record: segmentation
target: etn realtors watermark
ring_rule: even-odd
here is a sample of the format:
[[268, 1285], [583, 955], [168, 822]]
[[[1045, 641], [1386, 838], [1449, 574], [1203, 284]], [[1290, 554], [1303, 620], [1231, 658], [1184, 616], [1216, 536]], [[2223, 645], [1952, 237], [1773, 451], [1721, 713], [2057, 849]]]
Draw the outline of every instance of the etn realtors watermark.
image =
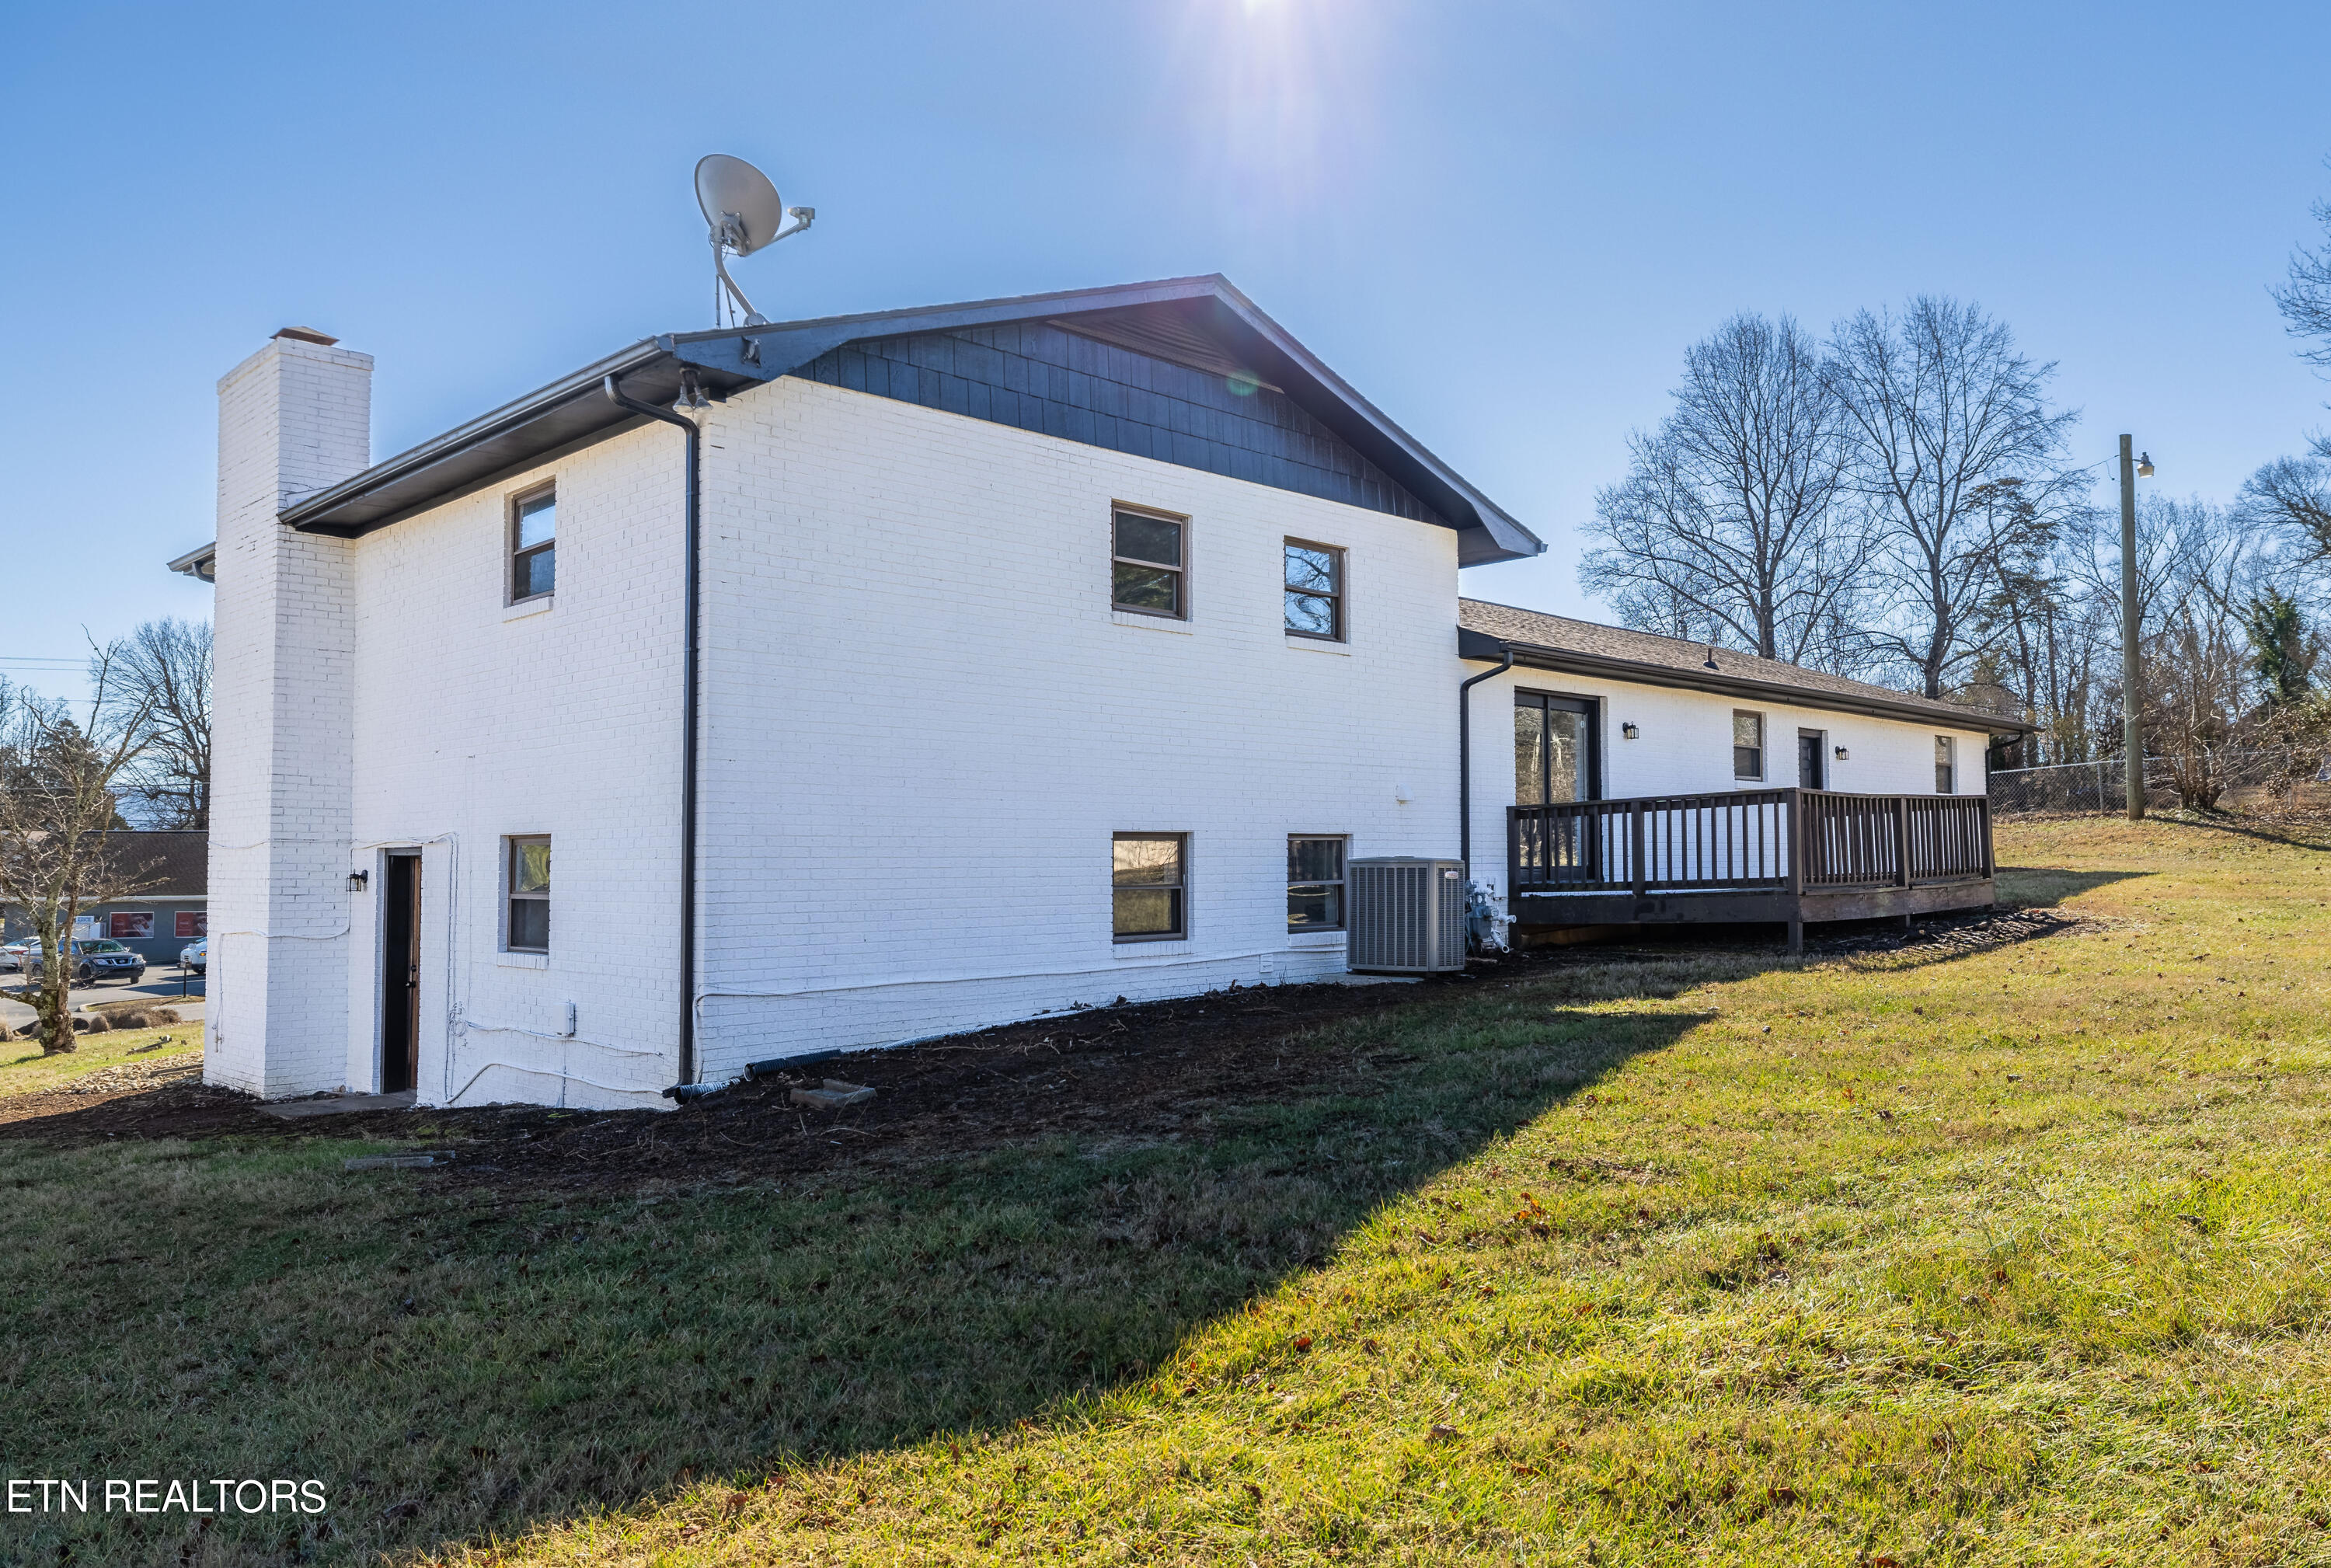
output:
[[320, 1479], [256, 1478], [155, 1479], [31, 1478], [8, 1479], [5, 1484], [6, 1514], [184, 1514], [196, 1516], [282, 1514], [318, 1515], [327, 1507], [326, 1487]]

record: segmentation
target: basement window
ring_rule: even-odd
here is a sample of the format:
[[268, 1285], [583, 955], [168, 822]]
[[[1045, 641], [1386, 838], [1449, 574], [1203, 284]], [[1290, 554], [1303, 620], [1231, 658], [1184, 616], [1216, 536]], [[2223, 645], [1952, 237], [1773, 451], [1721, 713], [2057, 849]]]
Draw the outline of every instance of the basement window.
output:
[[545, 489], [514, 499], [510, 516], [510, 603], [552, 595], [555, 585], [556, 526], [556, 489]]
[[1732, 716], [1735, 779], [1760, 780], [1764, 777], [1765, 716], [1759, 712], [1735, 710]]
[[1178, 940], [1186, 936], [1186, 833], [1118, 833], [1113, 836], [1113, 938], [1118, 942]]
[[506, 949], [514, 952], [547, 953], [548, 946], [551, 841], [547, 836], [508, 838], [508, 908], [506, 928]]
[[1119, 508], [1113, 513], [1112, 603], [1115, 610], [1174, 618], [1187, 618], [1186, 571], [1186, 520], [1183, 519]]
[[1935, 742], [1936, 791], [1939, 795], [1955, 794], [1955, 738], [1948, 736], [1936, 736]]
[[1290, 835], [1288, 841], [1288, 930], [1297, 933], [1345, 929], [1345, 893], [1346, 839], [1342, 836]]

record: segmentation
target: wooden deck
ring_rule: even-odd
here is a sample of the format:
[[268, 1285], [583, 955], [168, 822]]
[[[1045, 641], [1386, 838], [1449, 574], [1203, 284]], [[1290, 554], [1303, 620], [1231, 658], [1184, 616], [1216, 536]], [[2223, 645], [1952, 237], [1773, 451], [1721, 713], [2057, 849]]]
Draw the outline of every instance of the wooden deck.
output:
[[1792, 788], [1518, 806], [1508, 809], [1508, 903], [1521, 927], [1698, 922], [1782, 922], [1797, 951], [1806, 921], [1867, 919], [1989, 906], [1996, 896], [1988, 800], [1979, 796], [1858, 794]]

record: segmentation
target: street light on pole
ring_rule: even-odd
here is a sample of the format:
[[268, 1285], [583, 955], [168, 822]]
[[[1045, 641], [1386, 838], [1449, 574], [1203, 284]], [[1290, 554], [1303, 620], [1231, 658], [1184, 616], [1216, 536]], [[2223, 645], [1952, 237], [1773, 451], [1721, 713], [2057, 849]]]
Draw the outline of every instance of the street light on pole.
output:
[[2119, 458], [2123, 620], [2125, 787], [2127, 816], [2133, 822], [2145, 816], [2144, 748], [2140, 718], [2143, 691], [2139, 656], [2141, 627], [2136, 548], [2135, 480], [2139, 474], [2149, 478], [2155, 471], [2149, 454], [2133, 455], [2133, 437], [2125, 433], [2119, 437]]

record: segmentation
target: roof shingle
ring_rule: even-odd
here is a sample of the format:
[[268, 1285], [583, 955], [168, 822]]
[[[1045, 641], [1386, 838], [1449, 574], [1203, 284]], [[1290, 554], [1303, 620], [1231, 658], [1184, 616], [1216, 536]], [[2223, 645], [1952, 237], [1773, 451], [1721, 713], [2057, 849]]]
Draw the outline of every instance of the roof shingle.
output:
[[1914, 695], [1727, 649], [1689, 641], [1460, 597], [1460, 630], [1543, 656], [1519, 661], [1622, 679], [1633, 678], [1724, 693], [1792, 695], [1808, 705], [1900, 718], [1922, 718], [1996, 732], [2022, 732], [2032, 727], [2012, 714]]

